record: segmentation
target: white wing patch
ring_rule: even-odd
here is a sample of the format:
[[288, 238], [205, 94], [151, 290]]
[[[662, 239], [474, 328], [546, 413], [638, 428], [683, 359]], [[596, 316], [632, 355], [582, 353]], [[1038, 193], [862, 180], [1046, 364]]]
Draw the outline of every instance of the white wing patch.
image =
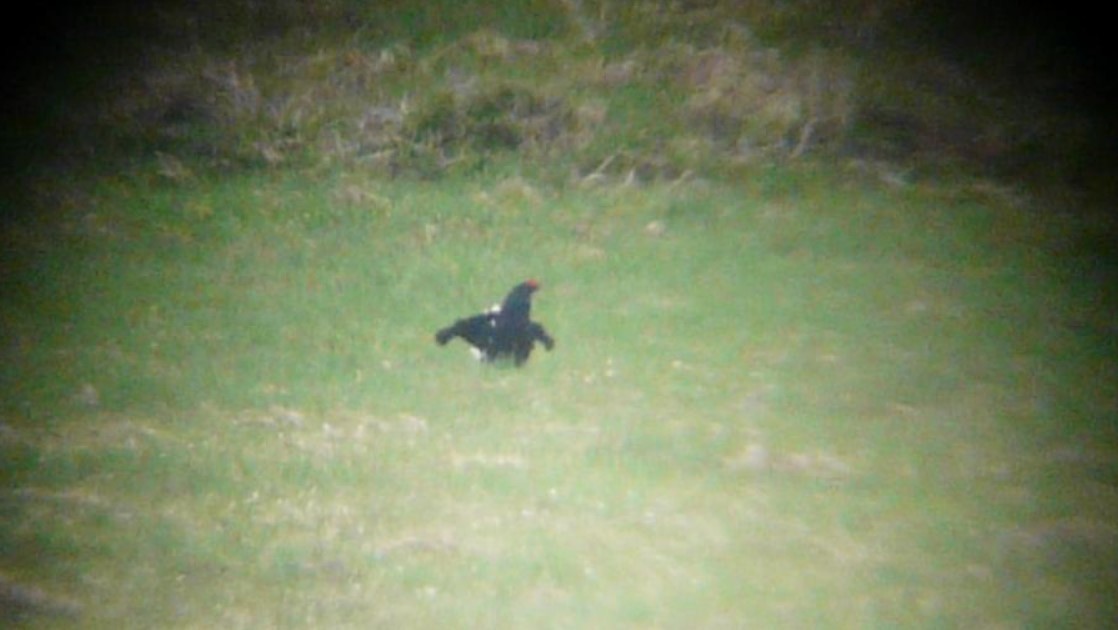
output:
[[[488, 359], [483, 351], [473, 346], [469, 346], [469, 350], [474, 359], [480, 362], [484, 362]], [[490, 315], [498, 315], [501, 311], [501, 303], [496, 303], [485, 312]], [[494, 317], [489, 322], [490, 327], [495, 329], [497, 325]]]

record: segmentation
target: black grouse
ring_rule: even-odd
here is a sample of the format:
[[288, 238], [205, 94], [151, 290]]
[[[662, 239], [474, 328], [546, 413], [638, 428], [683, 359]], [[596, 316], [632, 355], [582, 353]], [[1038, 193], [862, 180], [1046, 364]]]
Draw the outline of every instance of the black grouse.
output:
[[536, 341], [541, 342], [549, 352], [554, 346], [554, 341], [539, 323], [530, 321], [531, 296], [540, 286], [536, 280], [530, 279], [513, 288], [502, 303], [483, 313], [462, 319], [436, 333], [436, 341], [441, 347], [455, 337], [460, 337], [472, 346], [481, 362], [490, 362], [511, 357], [517, 367], [527, 361]]

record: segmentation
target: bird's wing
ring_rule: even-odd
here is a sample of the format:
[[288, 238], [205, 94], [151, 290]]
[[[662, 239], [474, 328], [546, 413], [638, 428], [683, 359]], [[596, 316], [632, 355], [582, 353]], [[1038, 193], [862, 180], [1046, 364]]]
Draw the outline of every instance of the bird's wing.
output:
[[539, 323], [531, 322], [529, 326], [529, 331], [532, 340], [541, 342], [548, 351], [552, 350], [555, 344], [554, 340]]
[[471, 317], [460, 319], [452, 325], [441, 330], [436, 335], [436, 340], [439, 345], [444, 345], [455, 337], [460, 337], [471, 345], [483, 351], [487, 351], [492, 346], [495, 326], [495, 313], [483, 313]]

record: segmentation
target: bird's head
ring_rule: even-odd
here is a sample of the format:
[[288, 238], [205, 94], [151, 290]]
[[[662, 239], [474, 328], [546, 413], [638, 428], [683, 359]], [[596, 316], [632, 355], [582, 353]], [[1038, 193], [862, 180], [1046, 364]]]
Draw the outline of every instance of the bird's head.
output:
[[507, 317], [526, 320], [529, 316], [531, 305], [531, 295], [539, 289], [540, 285], [538, 281], [534, 279], [528, 279], [512, 289], [506, 298], [502, 305], [501, 310]]

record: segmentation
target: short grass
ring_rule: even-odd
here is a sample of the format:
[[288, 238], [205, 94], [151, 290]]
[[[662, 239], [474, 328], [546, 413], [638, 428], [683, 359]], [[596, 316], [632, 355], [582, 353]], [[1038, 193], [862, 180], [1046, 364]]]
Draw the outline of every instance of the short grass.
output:
[[[1082, 256], [1081, 220], [1018, 204], [966, 182], [891, 188], [851, 170], [807, 162], [757, 170], [740, 183], [693, 180], [643, 186], [551, 187], [508, 169], [425, 184], [363, 180], [350, 174], [245, 174], [178, 184], [123, 177], [58, 192], [58, 220], [7, 232], [0, 442], [3, 461], [0, 598], [7, 620], [35, 627], [1101, 627], [1114, 618], [1118, 524], [1112, 305], [1086, 272], [1102, 269]], [[482, 368], [459, 346], [436, 348], [432, 332], [454, 318], [484, 308], [529, 275], [542, 280], [534, 315], [558, 338], [555, 352], [538, 351], [522, 370]]]

